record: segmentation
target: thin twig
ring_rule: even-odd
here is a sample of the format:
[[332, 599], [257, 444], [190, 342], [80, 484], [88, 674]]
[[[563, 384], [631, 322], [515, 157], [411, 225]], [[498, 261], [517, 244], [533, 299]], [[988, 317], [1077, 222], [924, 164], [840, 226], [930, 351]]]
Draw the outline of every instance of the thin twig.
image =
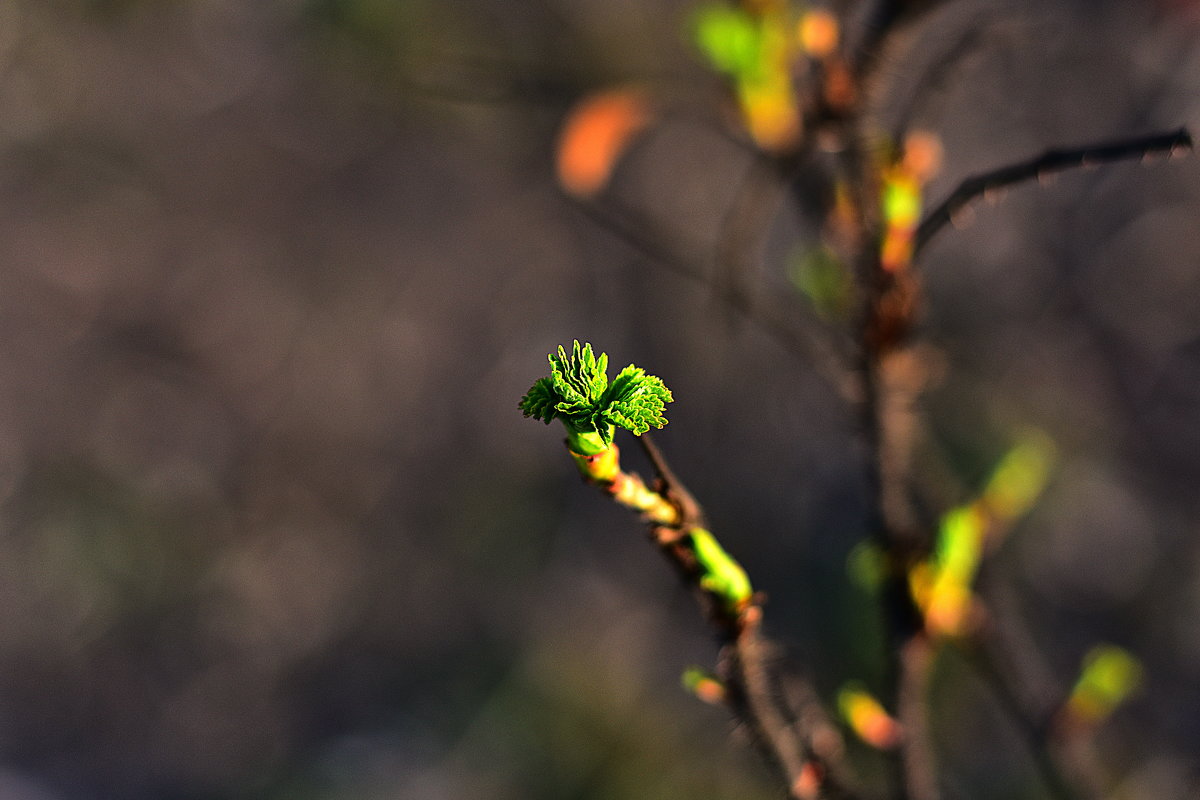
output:
[[651, 464], [661, 485], [657, 490], [666, 497], [679, 508], [682, 521], [680, 527], [706, 526], [705, 516], [702, 507], [686, 487], [677, 477], [669, 465], [665, 457], [648, 432], [638, 437], [638, 441]]
[[1067, 783], [1050, 752], [1049, 721], [1045, 714], [1031, 711], [997, 665], [994, 656], [987, 651], [985, 641], [977, 641], [973, 644], [961, 644], [959, 649], [981, 678], [988, 684], [1001, 708], [1017, 726], [1027, 750], [1048, 793], [1058, 800], [1078, 800], [1078, 795]]
[[743, 298], [748, 315], [753, 315], [756, 305], [749, 291], [739, 287], [739, 278], [745, 286], [745, 273], [758, 266], [758, 259], [754, 257], [757, 247], [762, 244], [779, 205], [787, 197], [789, 185], [780, 178], [778, 165], [774, 162], [760, 157], [752, 159], [720, 223], [715, 248], [715, 269], [712, 284], [718, 297], [733, 295]]
[[1032, 159], [967, 178], [944, 200], [927, 214], [918, 227], [914, 240], [914, 256], [966, 206], [980, 196], [1032, 179], [1040, 179], [1057, 172], [1124, 160], [1137, 159], [1161, 153], [1172, 155], [1189, 151], [1193, 145], [1191, 135], [1185, 127], [1172, 132], [1108, 142], [1072, 149], [1052, 149]]
[[942, 95], [952, 78], [963, 74], [965, 61], [982, 50], [981, 45], [992, 32], [992, 28], [982, 19], [976, 19], [967, 32], [950, 48], [944, 52], [930, 65], [911, 91], [911, 97], [893, 126], [891, 140], [895, 142], [903, 142], [915, 119], [928, 117], [923, 106]]
[[[842, 366], [845, 358], [825, 337], [798, 328], [787, 315], [770, 312], [763, 304], [751, 304], [748, 298], [734, 287], [718, 287], [716, 291], [718, 298], [776, 340], [782, 347], [815, 372], [845, 401], [854, 402], [859, 399], [857, 381]], [[646, 219], [633, 221], [620, 212], [616, 202], [577, 202], [576, 206], [594, 222], [636, 249], [643, 255], [683, 277], [710, 287], [711, 283], [701, 270], [677, 253], [660, 238], [649, 232]]]
[[900, 25], [912, 23], [920, 16], [946, 0], [874, 0], [868, 4], [859, 35], [850, 49], [849, 57], [858, 80], [862, 84], [870, 73], [879, 65], [884, 43]]
[[936, 766], [933, 759], [929, 718], [929, 685], [935, 651], [933, 642], [923, 633], [911, 637], [905, 645], [900, 657], [902, 666], [897, 701], [897, 715], [903, 725], [905, 772], [908, 794], [915, 798], [935, 798], [939, 796]]

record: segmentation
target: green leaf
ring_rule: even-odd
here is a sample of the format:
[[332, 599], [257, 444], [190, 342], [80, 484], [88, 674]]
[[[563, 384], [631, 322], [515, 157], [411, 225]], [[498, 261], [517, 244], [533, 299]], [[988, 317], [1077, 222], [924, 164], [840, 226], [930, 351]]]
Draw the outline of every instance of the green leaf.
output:
[[952, 508], [941, 519], [935, 551], [936, 555], [936, 567], [939, 577], [949, 577], [965, 586], [970, 584], [979, 566], [985, 532], [986, 519], [975, 505]]
[[593, 440], [598, 437], [604, 448], [611, 444], [615, 425], [641, 436], [651, 427], [663, 427], [667, 421], [662, 413], [666, 403], [674, 399], [660, 379], [633, 365], [625, 367], [610, 386], [607, 376], [608, 354], [596, 355], [590, 343], [582, 345], [575, 339], [570, 356], [562, 346], [548, 356], [552, 374], [538, 380], [520, 402], [520, 407], [525, 416], [548, 422], [557, 417], [563, 421], [571, 437]]
[[707, 4], [698, 10], [693, 20], [694, 42], [717, 70], [742, 79], [758, 70], [762, 51], [762, 36], [756, 21], [748, 12], [721, 3]]
[[1055, 461], [1056, 449], [1052, 439], [1042, 431], [1032, 430], [1026, 432], [1017, 443], [1003, 458], [994, 471], [986, 486], [983, 497], [990, 511], [1005, 521], [1013, 520], [1027, 512], [1033, 505], [1048, 483]]
[[1067, 703], [1075, 713], [1086, 719], [1097, 722], [1106, 718], [1120, 705], [1139, 684], [1142, 678], [1142, 665], [1132, 654], [1120, 647], [1105, 644], [1096, 646], [1085, 656], [1082, 671]]
[[557, 353], [548, 355], [552, 370], [551, 377], [555, 389], [563, 399], [561, 403], [571, 406], [595, 405], [607, 387], [607, 355], [602, 353], [599, 358], [595, 357], [590, 343], [581, 346], [578, 340], [574, 340], [572, 354], [569, 359], [563, 347], [559, 345]]
[[631, 364], [621, 371], [601, 400], [602, 414], [605, 419], [638, 435], [645, 433], [652, 427], [662, 428], [667, 422], [663, 414], [666, 403], [674, 401], [672, 395], [659, 378], [645, 374], [644, 370]]
[[555, 406], [558, 401], [550, 378], [544, 377], [537, 380], [526, 395], [520, 400], [519, 407], [525, 416], [544, 421], [548, 425], [553, 419], [556, 412]]
[[829, 246], [822, 245], [812, 249], [792, 255], [788, 268], [788, 277], [793, 285], [805, 296], [818, 314], [825, 318], [845, 318], [853, 307], [854, 293], [854, 281], [849, 271]]

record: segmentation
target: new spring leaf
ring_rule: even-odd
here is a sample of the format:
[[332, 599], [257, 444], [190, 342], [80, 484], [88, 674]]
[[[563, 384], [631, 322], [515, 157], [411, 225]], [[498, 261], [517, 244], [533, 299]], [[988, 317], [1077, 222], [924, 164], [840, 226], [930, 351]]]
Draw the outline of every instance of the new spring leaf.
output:
[[582, 345], [575, 339], [570, 356], [562, 346], [548, 356], [552, 374], [537, 380], [519, 404], [524, 415], [549, 423], [556, 418], [561, 419], [567, 429], [570, 446], [577, 452], [592, 456], [611, 445], [615, 427], [623, 427], [638, 436], [653, 427], [660, 428], [668, 422], [663, 415], [665, 404], [674, 399], [660, 379], [631, 364], [620, 372], [610, 385], [607, 375], [608, 354], [596, 356], [590, 343]]

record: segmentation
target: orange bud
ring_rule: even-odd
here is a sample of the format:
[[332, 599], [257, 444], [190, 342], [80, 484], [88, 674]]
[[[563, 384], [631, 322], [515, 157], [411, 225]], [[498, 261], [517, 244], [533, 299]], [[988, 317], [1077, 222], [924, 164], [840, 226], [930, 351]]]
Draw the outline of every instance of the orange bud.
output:
[[868, 744], [879, 749], [890, 749], [899, 742], [901, 729], [899, 725], [870, 694], [854, 683], [840, 690], [838, 698], [838, 704], [844, 719], [859, 738]]
[[838, 44], [839, 32], [838, 22], [831, 12], [823, 9], [816, 9], [803, 15], [798, 25], [797, 33], [802, 47], [807, 54], [813, 58], [820, 59], [825, 59], [834, 52]]
[[843, 110], [848, 109], [856, 102], [858, 95], [855, 79], [846, 64], [840, 59], [833, 59], [827, 63], [824, 89], [823, 94], [826, 103], [833, 108]]
[[935, 176], [940, 169], [942, 160], [942, 146], [940, 140], [935, 134], [925, 131], [914, 131], [908, 135], [905, 141], [902, 168], [919, 183], [925, 183]]
[[887, 272], [898, 272], [906, 268], [912, 260], [913, 246], [913, 233], [910, 229], [896, 228], [889, 228], [885, 233], [880, 256], [881, 265]]
[[590, 197], [605, 187], [617, 162], [635, 136], [644, 129], [654, 116], [647, 99], [642, 92], [634, 89], [620, 88], [585, 97], [568, 115], [559, 138], [556, 164], [559, 181], [566, 191], [578, 197]]
[[804, 764], [800, 773], [795, 780], [791, 788], [792, 796], [804, 800], [809, 800], [819, 797], [822, 779], [821, 771], [817, 765], [810, 761]]
[[726, 690], [724, 684], [717, 678], [700, 667], [689, 667], [683, 674], [682, 679], [683, 687], [702, 701], [710, 704], [717, 705], [724, 703], [726, 699]]

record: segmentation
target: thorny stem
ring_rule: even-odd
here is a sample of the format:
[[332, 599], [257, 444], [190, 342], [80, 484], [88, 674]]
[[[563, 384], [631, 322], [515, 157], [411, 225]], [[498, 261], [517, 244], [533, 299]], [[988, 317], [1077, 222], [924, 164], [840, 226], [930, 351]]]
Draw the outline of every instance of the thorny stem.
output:
[[[769, 658], [772, 646], [761, 632], [762, 617], [761, 595], [754, 594], [735, 606], [722, 602], [708, 591], [701, 591], [709, 618], [721, 641], [721, 664], [728, 705], [751, 732], [757, 746], [781, 774], [795, 800], [853, 797], [835, 777], [833, 768], [812, 746], [813, 731], [796, 721], [779, 688], [779, 679]], [[616, 445], [607, 452], [592, 457], [572, 453], [585, 478], [618, 502], [641, 512], [650, 525], [652, 538], [689, 586], [704, 589], [693, 537], [704, 521], [703, 509], [672, 470], [661, 450], [644, 434], [638, 438], [657, 475], [652, 489], [639, 476], [620, 470]], [[636, 492], [621, 489], [626, 486], [638, 487]]]
[[983, 195], [996, 192], [1031, 179], [1042, 179], [1060, 171], [1103, 164], [1122, 160], [1143, 159], [1161, 153], [1175, 155], [1189, 151], [1193, 145], [1191, 135], [1185, 127], [1172, 132], [1094, 144], [1074, 149], [1052, 149], [1034, 158], [967, 178], [944, 200], [927, 214], [918, 227], [914, 241], [914, 257], [949, 223], [974, 200]]
[[785, 777], [791, 797], [806, 800], [817, 798], [850, 798], [850, 793], [831, 772], [832, 766], [813, 750], [813, 730], [800, 731], [801, 725], [783, 700], [777, 676], [772, 669], [769, 659], [771, 645], [760, 633], [761, 613], [749, 619], [737, 636], [723, 648], [725, 681], [732, 689], [730, 703], [749, 724], [759, 746], [777, 766]]

